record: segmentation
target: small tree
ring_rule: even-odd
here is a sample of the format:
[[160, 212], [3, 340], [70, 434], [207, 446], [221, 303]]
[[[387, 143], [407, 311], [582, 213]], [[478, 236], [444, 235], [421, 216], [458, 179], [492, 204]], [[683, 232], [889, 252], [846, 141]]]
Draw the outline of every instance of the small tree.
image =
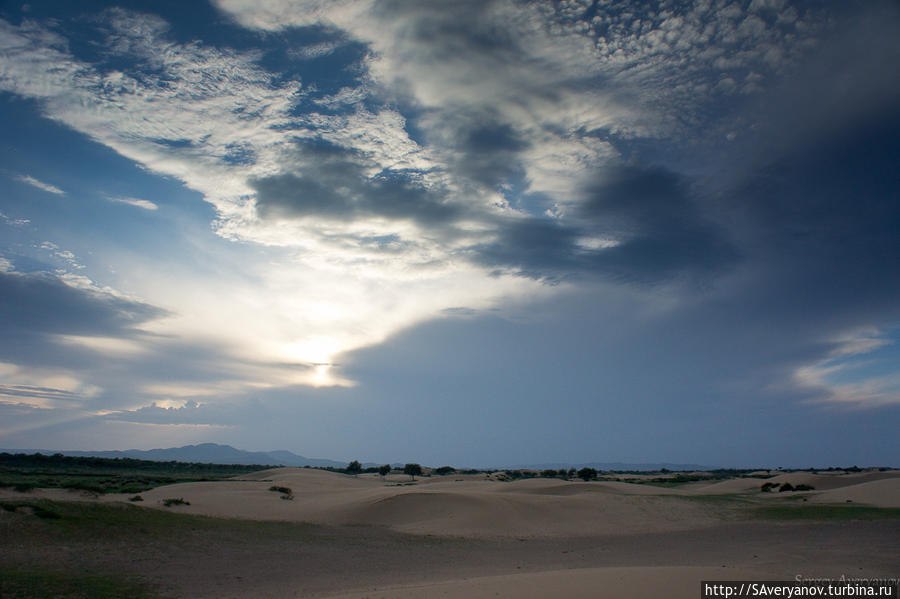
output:
[[577, 473], [578, 477], [583, 479], [586, 482], [597, 477], [597, 471], [592, 468], [586, 467], [581, 469]]
[[362, 467], [359, 461], [355, 460], [349, 463], [346, 469], [347, 473], [354, 475], [354, 476], [358, 474], [362, 471]]
[[386, 464], [379, 467], [378, 472], [382, 477], [382, 478], [386, 476], [392, 469], [390, 465]]
[[412, 480], [414, 481], [416, 475], [422, 475], [422, 468], [419, 464], [415, 463], [407, 463], [404, 467], [404, 473], [410, 475]]

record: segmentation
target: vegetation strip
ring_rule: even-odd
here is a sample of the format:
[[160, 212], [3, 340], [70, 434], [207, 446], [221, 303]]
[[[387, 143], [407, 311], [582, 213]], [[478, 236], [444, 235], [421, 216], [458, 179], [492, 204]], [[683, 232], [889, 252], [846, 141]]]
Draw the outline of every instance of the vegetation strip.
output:
[[178, 462], [162, 462], [124, 458], [77, 457], [61, 455], [23, 454], [0, 453], [0, 487], [11, 487], [20, 492], [26, 492], [36, 488], [66, 488], [98, 493], [139, 493], [160, 486], [177, 483], [221, 480], [269, 468], [265, 465], [230, 465]]

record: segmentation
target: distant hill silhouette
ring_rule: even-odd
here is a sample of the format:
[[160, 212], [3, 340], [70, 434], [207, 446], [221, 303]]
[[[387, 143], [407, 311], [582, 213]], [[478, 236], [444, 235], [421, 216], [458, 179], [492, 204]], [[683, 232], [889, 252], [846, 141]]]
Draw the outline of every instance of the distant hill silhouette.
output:
[[284, 450], [265, 452], [255, 452], [240, 450], [230, 446], [211, 443], [204, 443], [174, 448], [143, 450], [103, 451], [68, 451], [33, 449], [4, 449], [0, 451], [11, 453], [41, 453], [51, 455], [57, 453], [69, 456], [89, 456], [109, 458], [130, 458], [157, 461], [171, 461], [226, 464], [245, 464], [300, 467], [304, 466], [345, 467], [347, 463], [327, 459], [309, 458]]
[[[108, 458], [130, 458], [157, 461], [174, 461], [222, 464], [261, 465], [303, 467], [303, 466], [344, 468], [348, 463], [320, 458], [310, 458], [292, 453], [286, 450], [276, 450], [265, 452], [254, 452], [237, 449], [231, 446], [212, 443], [204, 443], [174, 448], [143, 450], [103, 451], [68, 451], [37, 449], [0, 449], [0, 452], [15, 453], [39, 453], [50, 455], [58, 453], [68, 456], [90, 456]], [[712, 470], [712, 467], [692, 464], [656, 463], [608, 463], [593, 462], [589, 463], [553, 463], [520, 465], [491, 468], [500, 470], [527, 469], [535, 470], [588, 467], [603, 471], [658, 471], [664, 468], [673, 471], [697, 471]], [[380, 466], [378, 463], [367, 462], [362, 464], [364, 468]], [[402, 467], [403, 463], [394, 463], [394, 467]]]

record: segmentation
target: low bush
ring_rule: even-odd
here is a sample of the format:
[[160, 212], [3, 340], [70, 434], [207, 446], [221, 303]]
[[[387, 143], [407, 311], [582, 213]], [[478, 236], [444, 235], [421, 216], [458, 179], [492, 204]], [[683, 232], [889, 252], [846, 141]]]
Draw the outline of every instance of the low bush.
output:
[[796, 491], [804, 491], [815, 490], [815, 487], [810, 485], [804, 484], [799, 484], [793, 489]]
[[143, 501], [143, 499], [141, 495], [135, 495], [131, 497], [130, 496], [129, 501], [135, 502], [139, 502]]
[[586, 482], [592, 479], [596, 479], [597, 475], [597, 471], [593, 468], [586, 467], [581, 469], [577, 472], [577, 476], [582, 479]]
[[277, 486], [274, 485], [269, 488], [269, 491], [281, 493], [281, 499], [286, 500], [292, 500], [293, 498], [292, 489], [288, 488], [290, 487]]
[[166, 507], [170, 507], [174, 505], [190, 505], [190, 503], [182, 498], [168, 498], [163, 500], [163, 505]]
[[796, 489], [790, 483], [786, 482], [779, 487], [779, 492], [786, 492], [793, 491]]

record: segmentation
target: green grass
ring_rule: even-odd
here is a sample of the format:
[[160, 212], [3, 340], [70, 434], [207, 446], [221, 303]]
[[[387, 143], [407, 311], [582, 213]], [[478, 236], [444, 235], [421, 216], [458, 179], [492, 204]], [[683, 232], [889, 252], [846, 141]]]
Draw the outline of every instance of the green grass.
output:
[[789, 521], [806, 520], [829, 521], [868, 520], [900, 519], [900, 508], [883, 508], [867, 506], [843, 505], [778, 505], [760, 506], [753, 509], [752, 514], [757, 518], [771, 520], [785, 520]]
[[53, 570], [45, 568], [35, 569], [19, 569], [0, 565], [0, 596], [4, 599], [42, 599], [49, 598], [82, 599], [157, 599], [162, 597], [155, 588], [137, 580], [119, 576], [90, 573]]

